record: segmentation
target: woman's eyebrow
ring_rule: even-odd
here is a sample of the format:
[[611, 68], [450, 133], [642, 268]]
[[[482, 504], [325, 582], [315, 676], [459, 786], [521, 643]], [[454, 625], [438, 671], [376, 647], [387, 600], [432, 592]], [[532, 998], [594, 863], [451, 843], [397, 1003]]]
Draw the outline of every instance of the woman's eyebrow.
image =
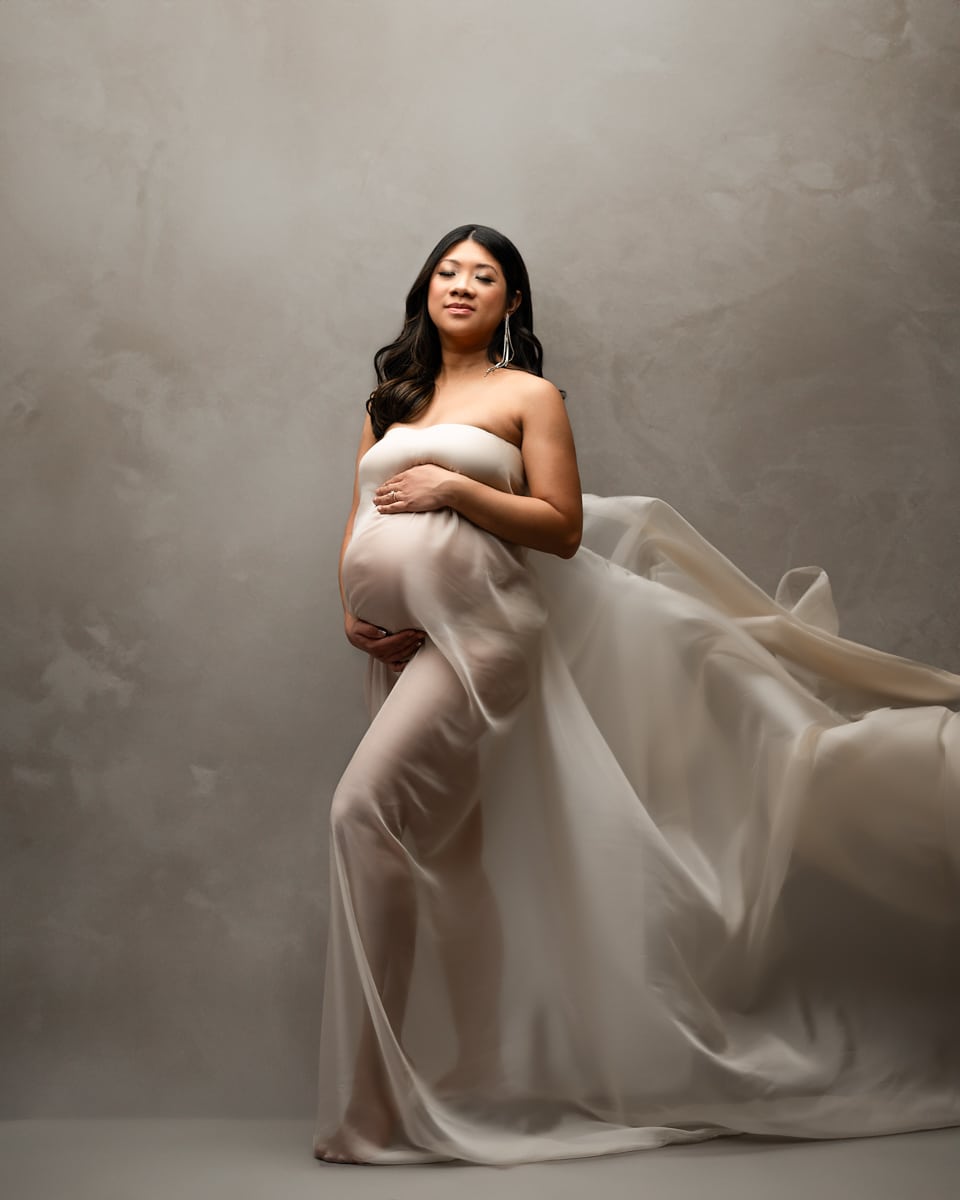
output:
[[[497, 269], [494, 265], [481, 262], [475, 264], [476, 269], [483, 269], [495, 272], [496, 273]], [[459, 267], [462, 264], [457, 260], [451, 258], [447, 258], [440, 261]]]

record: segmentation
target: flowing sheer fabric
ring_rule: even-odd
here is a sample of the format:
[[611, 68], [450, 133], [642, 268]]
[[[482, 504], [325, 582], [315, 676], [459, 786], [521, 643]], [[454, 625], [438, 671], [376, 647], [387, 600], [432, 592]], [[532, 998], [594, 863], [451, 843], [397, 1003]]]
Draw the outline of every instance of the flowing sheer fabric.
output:
[[[741, 1132], [807, 1137], [873, 1134], [960, 1123], [960, 716], [960, 677], [840, 639], [826, 577], [813, 568], [789, 573], [772, 601], [662, 501], [585, 497], [585, 546], [568, 562], [506, 545], [450, 511], [380, 516], [369, 500], [380, 481], [417, 462], [435, 462], [514, 493], [525, 488], [519, 450], [484, 429], [448, 424], [393, 428], [360, 462], [361, 505], [343, 571], [350, 609], [384, 628], [421, 627], [428, 640], [399, 678], [372, 661], [366, 688], [373, 721], [336, 790], [331, 817], [331, 915], [321, 1044], [319, 1148], [341, 1127], [370, 1162], [463, 1160], [498, 1164], [593, 1155]], [[376, 1128], [365, 1120], [364, 1093], [371, 1085], [388, 1091], [394, 1115]]]

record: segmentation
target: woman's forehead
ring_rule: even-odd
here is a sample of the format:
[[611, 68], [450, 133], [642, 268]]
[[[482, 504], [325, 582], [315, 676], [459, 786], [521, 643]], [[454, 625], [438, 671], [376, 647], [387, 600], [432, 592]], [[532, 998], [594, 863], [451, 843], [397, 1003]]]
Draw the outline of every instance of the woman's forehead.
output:
[[459, 266], [478, 267], [485, 267], [502, 272], [502, 268], [493, 255], [484, 247], [472, 240], [468, 239], [453, 246], [440, 261], [444, 262], [453, 263]]

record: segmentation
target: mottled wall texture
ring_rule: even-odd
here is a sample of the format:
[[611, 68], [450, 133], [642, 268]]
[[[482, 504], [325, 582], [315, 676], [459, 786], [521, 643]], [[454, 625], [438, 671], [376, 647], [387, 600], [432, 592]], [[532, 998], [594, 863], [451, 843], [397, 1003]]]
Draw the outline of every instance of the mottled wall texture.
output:
[[331, 790], [363, 727], [359, 656], [343, 642], [334, 571], [374, 349], [397, 332], [404, 293], [427, 250], [444, 230], [470, 219], [504, 228], [528, 256], [549, 376], [567, 390], [588, 490], [663, 495], [768, 588], [789, 565], [821, 562], [833, 577], [846, 633], [960, 670], [960, 331], [957, 192], [960, 107], [960, 12], [954, 0], [502, 0], [467, 6], [434, 0], [12, 0], [0, 5], [2, 201], [2, 733], [3, 737], [1, 1111], [14, 1114], [299, 1114], [312, 1108], [324, 944], [326, 816]]

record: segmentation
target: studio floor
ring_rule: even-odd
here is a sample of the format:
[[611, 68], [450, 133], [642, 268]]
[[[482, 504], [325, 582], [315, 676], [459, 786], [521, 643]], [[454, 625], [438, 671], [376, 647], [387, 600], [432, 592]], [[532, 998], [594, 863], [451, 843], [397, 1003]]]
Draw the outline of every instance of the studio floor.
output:
[[835, 1200], [953, 1200], [960, 1195], [960, 1129], [869, 1139], [811, 1143], [758, 1141], [736, 1138], [597, 1159], [504, 1168], [443, 1165], [416, 1167], [336, 1167], [315, 1162], [310, 1155], [311, 1125], [300, 1121], [128, 1120], [37, 1120], [0, 1122], [0, 1195], [6, 1200], [311, 1200], [330, 1197], [351, 1200], [476, 1200], [495, 1196], [499, 1200], [623, 1200], [635, 1197], [645, 1200]]

